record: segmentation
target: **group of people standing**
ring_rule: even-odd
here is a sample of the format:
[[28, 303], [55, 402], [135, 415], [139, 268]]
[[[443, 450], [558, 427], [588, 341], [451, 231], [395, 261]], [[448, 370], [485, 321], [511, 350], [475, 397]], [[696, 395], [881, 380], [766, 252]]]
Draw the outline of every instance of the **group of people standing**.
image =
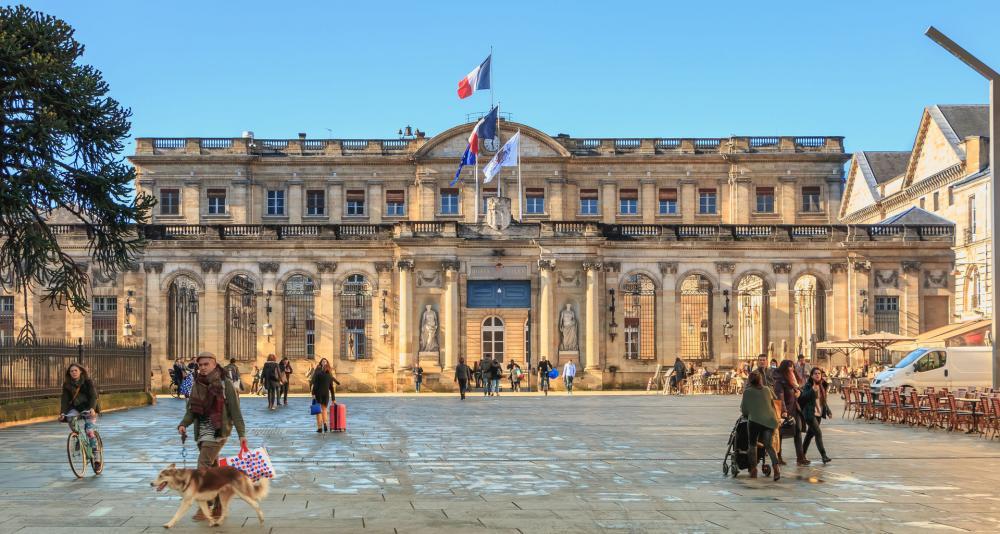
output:
[[823, 369], [816, 367], [810, 369], [800, 354], [797, 364], [785, 359], [775, 368], [767, 365], [767, 355], [761, 354], [758, 358], [756, 367], [750, 372], [741, 404], [741, 413], [747, 418], [749, 434], [750, 478], [757, 477], [757, 443], [761, 444], [772, 461], [774, 481], [780, 479], [780, 465], [787, 465], [781, 456], [781, 432], [783, 428], [793, 439], [796, 455], [796, 465], [809, 466], [811, 462], [806, 456], [810, 445], [814, 440], [824, 465], [831, 461], [826, 453], [820, 424], [821, 420], [833, 416], [827, 401], [828, 384]]
[[287, 357], [282, 357], [279, 362], [275, 354], [269, 354], [265, 363], [261, 370], [261, 379], [267, 394], [269, 410], [275, 410], [279, 406], [288, 406], [288, 399], [289, 386], [293, 372], [293, 367]]

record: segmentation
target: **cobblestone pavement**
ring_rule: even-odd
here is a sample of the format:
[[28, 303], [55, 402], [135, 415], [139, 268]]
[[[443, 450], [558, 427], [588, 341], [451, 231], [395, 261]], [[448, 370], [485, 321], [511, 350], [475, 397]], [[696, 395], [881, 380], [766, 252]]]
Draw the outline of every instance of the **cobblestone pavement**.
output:
[[[264, 506], [266, 523], [259, 527], [249, 506], [236, 500], [226, 526], [217, 530], [184, 518], [174, 531], [309, 532], [577, 532], [774, 531], [785, 530], [914, 532], [919, 530], [1000, 531], [1000, 442], [970, 436], [836, 419], [823, 426], [833, 464], [806, 468], [787, 467], [781, 482], [722, 476], [721, 461], [738, 406], [738, 397], [613, 395], [471, 397], [463, 403], [453, 396], [347, 396], [349, 433], [317, 435], [308, 415], [308, 398], [292, 398], [289, 407], [269, 413], [262, 398], [243, 398], [251, 446], [266, 445], [280, 473]], [[109, 461], [103, 476], [74, 480], [65, 459], [65, 426], [53, 422], [0, 430], [0, 532], [75, 533], [159, 532], [180, 503], [177, 495], [155, 493], [148, 484], [159, 468], [183, 460], [175, 428], [184, 402], [161, 398], [157, 406], [105, 415], [100, 422]], [[188, 450], [187, 466], [193, 466], [196, 452]], [[231, 441], [226, 452], [237, 452]]]

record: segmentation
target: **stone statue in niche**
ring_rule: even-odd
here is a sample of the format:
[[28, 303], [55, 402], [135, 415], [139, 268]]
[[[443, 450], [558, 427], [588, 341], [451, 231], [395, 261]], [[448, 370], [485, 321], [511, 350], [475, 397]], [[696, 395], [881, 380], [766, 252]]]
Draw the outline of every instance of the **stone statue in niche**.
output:
[[567, 303], [564, 308], [560, 313], [559, 318], [560, 342], [558, 351], [565, 352], [579, 351], [578, 340], [578, 322], [574, 311], [571, 304]]
[[439, 345], [437, 339], [437, 334], [439, 327], [438, 317], [437, 313], [433, 310], [431, 305], [425, 305], [425, 309], [421, 317], [420, 352], [439, 352]]

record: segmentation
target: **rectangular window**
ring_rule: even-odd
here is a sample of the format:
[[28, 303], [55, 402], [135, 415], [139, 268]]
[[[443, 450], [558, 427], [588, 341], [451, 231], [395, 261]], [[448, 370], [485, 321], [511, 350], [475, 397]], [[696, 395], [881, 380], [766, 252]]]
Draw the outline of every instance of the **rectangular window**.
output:
[[658, 204], [658, 211], [659, 215], [676, 215], [678, 212], [678, 206], [677, 202], [678, 198], [678, 193], [676, 188], [659, 189]]
[[306, 195], [306, 214], [312, 216], [321, 216], [325, 214], [325, 192], [322, 190], [307, 190]]
[[159, 202], [161, 215], [180, 215], [180, 206], [179, 201], [180, 194], [178, 189], [161, 189]]
[[638, 212], [638, 189], [620, 189], [619, 192], [620, 210], [620, 214], [625, 215], [636, 215]]
[[940, 207], [939, 202], [939, 192], [934, 192], [932, 198], [932, 208], [934, 211], [938, 211]]
[[459, 196], [458, 189], [448, 188], [446, 189], [441, 189], [440, 213], [443, 215], [459, 215]]
[[948, 190], [948, 205], [953, 207], [954, 203], [954, 192], [950, 187]]
[[970, 195], [968, 199], [968, 232], [971, 242], [977, 239], [977, 218], [976, 195]]
[[346, 190], [346, 216], [363, 216], [366, 214], [365, 209], [365, 190]]
[[717, 193], [715, 189], [699, 189], [699, 214], [712, 215], [717, 214]]
[[802, 187], [802, 212], [821, 212], [820, 201], [820, 187]]
[[525, 213], [535, 215], [545, 214], [545, 207], [544, 203], [545, 199], [545, 192], [543, 188], [526, 188], [526, 202]]
[[208, 207], [208, 214], [213, 215], [224, 215], [226, 212], [226, 189], [210, 189], [207, 191]]
[[268, 190], [266, 200], [267, 204], [266, 209], [266, 214], [270, 216], [281, 216], [285, 215], [285, 192], [282, 190]]
[[0, 346], [12, 344], [14, 339], [14, 296], [0, 296]]
[[92, 310], [92, 321], [93, 339], [95, 343], [114, 343], [117, 339], [117, 297], [109, 296], [102, 297], [98, 296], [93, 297]]
[[775, 193], [773, 187], [756, 187], [756, 213], [774, 213]]
[[919, 200], [919, 206], [921, 209], [925, 209], [925, 197], [921, 197]]
[[393, 217], [400, 217], [405, 216], [405, 190], [386, 190], [386, 216]]
[[598, 189], [580, 189], [580, 215], [598, 215]]
[[486, 213], [487, 209], [487, 199], [491, 197], [497, 197], [497, 188], [482, 188], [482, 196], [480, 200], [480, 213]]
[[626, 359], [636, 359], [640, 358], [640, 327], [639, 318], [624, 318], [625, 354]]

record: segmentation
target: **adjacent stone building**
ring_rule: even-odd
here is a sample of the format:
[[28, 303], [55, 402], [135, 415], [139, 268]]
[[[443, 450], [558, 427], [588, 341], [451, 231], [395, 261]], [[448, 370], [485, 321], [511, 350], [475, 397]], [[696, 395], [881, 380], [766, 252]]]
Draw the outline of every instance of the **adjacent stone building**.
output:
[[[578, 361], [583, 388], [644, 385], [659, 364], [672, 365], [676, 356], [712, 368], [725, 368], [765, 351], [780, 359], [800, 352], [814, 356], [816, 342], [868, 331], [893, 311], [901, 332], [914, 334], [933, 326], [924, 317], [938, 299], [951, 299], [952, 225], [845, 226], [838, 222], [846, 156], [840, 137], [780, 137], [584, 139], [543, 133], [527, 125], [502, 120], [500, 139], [481, 147], [481, 163], [516, 130], [522, 134], [519, 194], [517, 168], [504, 168], [498, 180], [477, 187], [471, 167], [457, 186], [451, 183], [472, 124], [464, 124], [434, 136], [386, 140], [211, 138], [141, 138], [131, 159], [138, 172], [137, 188], [160, 199], [151, 222], [140, 229], [150, 241], [143, 258], [128, 273], [94, 275], [94, 313], [84, 315], [28, 306], [49, 335], [71, 337], [124, 336], [126, 322], [133, 338], [150, 341], [158, 380], [164, 380], [171, 360], [206, 350], [237, 359], [247, 371], [271, 353], [292, 357], [299, 385], [316, 358], [330, 358], [346, 389], [388, 391], [412, 388], [412, 367], [422, 365], [428, 388], [450, 389], [456, 361], [495, 357], [533, 367], [542, 357], [554, 362]], [[511, 199], [514, 223], [504, 225], [485, 207], [498, 194]], [[84, 237], [75, 226], [57, 226], [69, 247], [82, 257]]]
[[985, 105], [933, 105], [923, 110], [912, 150], [896, 152], [857, 152], [850, 162], [846, 192], [839, 217], [847, 224], [871, 224], [892, 222], [947, 223], [955, 225], [955, 263], [950, 280], [954, 298], [932, 307], [924, 317], [931, 322], [961, 322], [992, 317], [991, 287], [993, 279], [990, 267], [992, 222], [990, 205], [989, 138], [989, 107]]

